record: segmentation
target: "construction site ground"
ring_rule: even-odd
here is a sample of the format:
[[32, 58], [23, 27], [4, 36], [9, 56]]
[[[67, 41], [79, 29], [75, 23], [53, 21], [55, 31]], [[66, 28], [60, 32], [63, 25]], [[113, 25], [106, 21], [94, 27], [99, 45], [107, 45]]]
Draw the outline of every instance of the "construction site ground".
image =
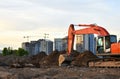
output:
[[78, 67], [58, 67], [42, 68], [14, 68], [4, 67], [0, 67], [0, 79], [120, 79], [120, 69], [112, 68], [94, 68]]
[[32, 56], [28, 56], [20, 57], [12, 55], [8, 56], [0, 56], [0, 79], [120, 79], [120, 68], [89, 68], [87, 65], [87, 61], [88, 61], [94, 58], [97, 58], [97, 56], [96, 56], [89, 51], [84, 51], [86, 52], [80, 53], [75, 51], [71, 54], [73, 58], [73, 60], [70, 65], [66, 66], [59, 67], [58, 64], [58, 58], [61, 53], [63, 54], [66, 53], [65, 51], [61, 52], [55, 51], [48, 55], [47, 55], [43, 52], [40, 53], [36, 55]]

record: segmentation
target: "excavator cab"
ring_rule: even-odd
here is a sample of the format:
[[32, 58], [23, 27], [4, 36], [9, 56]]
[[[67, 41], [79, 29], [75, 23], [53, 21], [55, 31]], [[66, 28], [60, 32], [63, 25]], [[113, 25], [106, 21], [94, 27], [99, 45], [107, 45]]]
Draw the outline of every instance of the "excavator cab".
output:
[[99, 36], [97, 39], [97, 47], [96, 45], [97, 49], [97, 54], [101, 54], [110, 53], [111, 51], [111, 46], [113, 43], [117, 43], [117, 36], [115, 35], [109, 35], [107, 36]]

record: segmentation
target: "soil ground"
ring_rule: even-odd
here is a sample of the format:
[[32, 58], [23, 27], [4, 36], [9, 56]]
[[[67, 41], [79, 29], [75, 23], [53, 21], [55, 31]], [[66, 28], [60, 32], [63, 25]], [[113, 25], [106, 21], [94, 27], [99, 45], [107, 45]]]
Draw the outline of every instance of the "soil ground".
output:
[[33, 56], [21, 57], [16, 56], [12, 55], [8, 56], [0, 56], [0, 79], [120, 79], [120, 68], [89, 68], [86, 63], [91, 59], [96, 58], [97, 58], [92, 52], [88, 51], [82, 52], [84, 53], [75, 52], [70, 55], [73, 57], [73, 61], [72, 61], [71, 65], [66, 66], [62, 67], [59, 67], [58, 64], [58, 58], [61, 53], [63, 54], [67, 52], [61, 52], [55, 51], [48, 55], [47, 55], [43, 52]]
[[120, 68], [95, 68], [79, 67], [57, 67], [41, 68], [14, 68], [4, 67], [0, 67], [0, 79], [120, 79]]

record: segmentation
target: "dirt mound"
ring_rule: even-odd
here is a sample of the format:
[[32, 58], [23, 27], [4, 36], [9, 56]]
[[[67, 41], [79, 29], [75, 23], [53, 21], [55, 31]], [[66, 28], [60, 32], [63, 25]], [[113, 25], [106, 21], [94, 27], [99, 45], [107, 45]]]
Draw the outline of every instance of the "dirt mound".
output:
[[39, 66], [58, 66], [58, 59], [60, 54], [62, 54], [67, 53], [65, 51], [59, 52], [57, 51], [52, 52], [49, 56], [48, 54], [48, 56], [41, 60], [39, 64], [41, 65]]
[[87, 62], [90, 60], [95, 59], [93, 58], [97, 58], [97, 56], [93, 54], [93, 53], [89, 51], [85, 51], [85, 52], [80, 53], [72, 62], [71, 64], [75, 66], [87, 66]]
[[[78, 66], [87, 66], [87, 62], [92, 59], [95, 58], [97, 58], [97, 56], [92, 53], [93, 52], [87, 51], [80, 53], [76, 51], [73, 51], [70, 56], [73, 58], [73, 62], [72, 60], [71, 65]], [[53, 52], [49, 55], [42, 59], [39, 63], [41, 67], [45, 67], [48, 66], [46, 67], [54, 66], [58, 66], [59, 62], [58, 64], [58, 59], [60, 54], [66, 54], [65, 50], [64, 52], [53, 51], [55, 52]]]
[[37, 54], [30, 57], [30, 61], [28, 61], [37, 67], [39, 67], [39, 62], [44, 58], [47, 56], [45, 52], [41, 52]]
[[17, 61], [16, 59], [15, 62], [10, 66], [13, 67], [19, 67], [17, 68], [22, 67], [41, 67], [39, 65], [39, 61], [41, 61], [41, 59], [47, 56], [45, 53], [46, 52], [41, 52], [37, 54], [32, 56], [20, 57], [21, 58], [17, 57]]
[[[0, 65], [6, 65], [10, 66], [11, 65], [15, 65], [15, 67], [20, 65], [20, 67], [23, 66], [23, 67], [27, 65], [27, 66], [36, 67], [47, 67], [54, 66], [58, 66], [59, 62], [58, 64], [58, 59], [60, 54], [66, 54], [66, 51], [60, 51], [62, 52], [55, 51], [50, 54], [51, 55], [46, 55], [46, 54], [45, 52], [41, 52], [36, 55], [30, 56], [25, 56], [21, 57], [12, 55], [8, 56], [0, 56]], [[70, 56], [73, 57], [73, 61], [72, 61], [71, 65], [78, 66], [87, 66], [87, 62], [92, 59], [95, 58], [97, 58], [97, 56], [93, 54], [93, 53], [89, 51], [84, 51], [86, 52], [81, 53], [74, 51], [73, 51]]]
[[76, 59], [76, 57], [81, 53], [74, 50], [75, 51], [71, 52], [70, 56], [74, 59], [72, 60]]
[[[4, 63], [8, 65], [9, 65], [16, 62], [20, 59], [20, 57], [13, 55], [9, 55], [7, 56], [1, 56], [0, 58], [0, 62]], [[22, 58], [21, 57], [21, 59], [22, 59]]]
[[23, 57], [12, 55], [4, 56], [0, 56], [0, 66], [9, 65], [7, 66], [15, 67], [19, 66], [17, 67], [23, 67], [27, 65], [31, 66], [30, 65], [32, 66], [39, 67], [39, 61], [41, 61], [41, 59], [47, 56], [45, 53], [46, 52], [41, 52], [36, 55], [30, 56], [21, 56]]

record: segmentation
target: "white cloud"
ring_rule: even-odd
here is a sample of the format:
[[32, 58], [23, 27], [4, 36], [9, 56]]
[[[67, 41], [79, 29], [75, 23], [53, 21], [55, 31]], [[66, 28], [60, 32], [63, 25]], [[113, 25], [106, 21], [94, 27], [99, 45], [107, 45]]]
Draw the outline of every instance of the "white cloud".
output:
[[[14, 43], [9, 41], [8, 40], [13, 40], [13, 38], [17, 40], [15, 41], [16, 43], [18, 39], [25, 35], [35, 35], [39, 33], [50, 33], [54, 36], [51, 37], [53, 37], [57, 36], [57, 32], [62, 33], [66, 33], [68, 28], [69, 24], [74, 23], [72, 24], [84, 23], [89, 24], [93, 23], [97, 23], [98, 25], [105, 26], [105, 28], [109, 31], [119, 35], [119, 20], [120, 15], [119, 14], [119, 6], [118, 3], [110, 1], [111, 0], [82, 0], [84, 1], [78, 0], [51, 0], [53, 1], [45, 0], [1, 0], [0, 5], [0, 31], [2, 32], [0, 35], [0, 36], [6, 38], [4, 39], [0, 39], [0, 41], [6, 40], [9, 42], [9, 44]], [[116, 8], [115, 4], [117, 4], [118, 5]], [[9, 37], [10, 35], [9, 39], [7, 40], [8, 35]], [[114, 25], [114, 27], [111, 31], [111, 29]], [[56, 35], [51, 33], [56, 33]], [[18, 43], [15, 44], [16, 47]], [[19, 43], [20, 45], [20, 41], [19, 39]], [[21, 43], [23, 41], [22, 39]], [[2, 41], [1, 45], [3, 43]]]

